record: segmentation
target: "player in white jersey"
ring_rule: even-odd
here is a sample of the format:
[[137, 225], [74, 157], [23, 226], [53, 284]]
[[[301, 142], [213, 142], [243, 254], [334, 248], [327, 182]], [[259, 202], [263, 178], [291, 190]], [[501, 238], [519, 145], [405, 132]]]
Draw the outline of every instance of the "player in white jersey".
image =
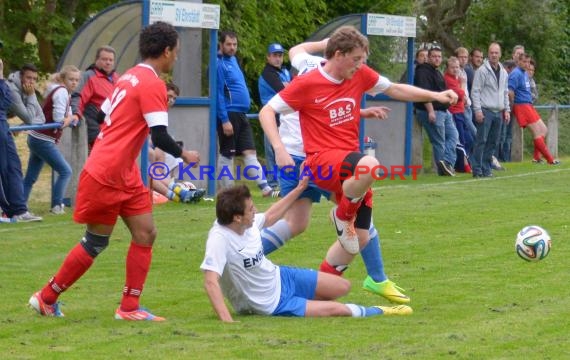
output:
[[[266, 255], [284, 245], [288, 240], [301, 233], [308, 227], [313, 202], [320, 202], [321, 195], [330, 198], [330, 193], [318, 188], [312, 181], [308, 187], [294, 203], [283, 219], [272, 226], [262, 230], [261, 234], [264, 251]], [[363, 285], [364, 289], [380, 295], [393, 302], [400, 303], [409, 303], [411, 299], [400, 291], [404, 291], [389, 280], [384, 271], [378, 233], [372, 221], [368, 236], [359, 240], [362, 245], [360, 252], [366, 267], [368, 275], [365, 279]], [[296, 187], [300, 166], [305, 159], [305, 154], [301, 132], [298, 111], [280, 116], [279, 134], [287, 152], [295, 162], [296, 168], [290, 176], [285, 175], [282, 170], [279, 178], [281, 194], [285, 195]], [[326, 60], [319, 56], [310, 55], [311, 53], [324, 52], [328, 39], [322, 41], [302, 43], [292, 48], [289, 53], [292, 64], [298, 71], [300, 76], [321, 66]], [[319, 270], [341, 276], [355, 256], [342, 249], [340, 242], [333, 242]], [[364, 118], [377, 118], [386, 119], [389, 109], [384, 107], [373, 107], [366, 109], [362, 109], [360, 115]]]
[[350, 289], [350, 282], [341, 277], [318, 271], [276, 265], [264, 256], [260, 233], [261, 229], [274, 223], [287, 211], [307, 186], [309, 179], [302, 179], [293, 191], [273, 205], [265, 213], [255, 214], [256, 210], [248, 188], [244, 185], [224, 189], [217, 195], [216, 206], [217, 219], [209, 233], [203, 262], [200, 267], [204, 273], [205, 289], [213, 308], [220, 320], [233, 323], [233, 318], [224, 301], [224, 294], [237, 313], [282, 316], [318, 317], [329, 316], [342, 316], [365, 317], [379, 315], [407, 315], [412, 313], [412, 309], [404, 304], [392, 307], [375, 306], [369, 307], [353, 304], [344, 304], [333, 300], [347, 294]]

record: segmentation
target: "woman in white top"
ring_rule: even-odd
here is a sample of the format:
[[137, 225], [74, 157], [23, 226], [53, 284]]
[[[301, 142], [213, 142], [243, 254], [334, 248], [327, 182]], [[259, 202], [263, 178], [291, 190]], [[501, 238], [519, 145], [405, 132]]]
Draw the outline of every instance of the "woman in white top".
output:
[[65, 65], [61, 71], [52, 77], [52, 82], [48, 86], [42, 108], [46, 119], [46, 124], [55, 123], [61, 124], [56, 128], [30, 131], [27, 141], [30, 152], [28, 166], [24, 180], [24, 195], [27, 203], [33, 186], [37, 179], [45, 162], [58, 174], [52, 187], [51, 200], [51, 212], [58, 215], [64, 213], [63, 198], [72, 173], [72, 169], [57, 147], [63, 128], [69, 126], [72, 121], [70, 103], [70, 93], [78, 86], [80, 79], [80, 70], [72, 65]]

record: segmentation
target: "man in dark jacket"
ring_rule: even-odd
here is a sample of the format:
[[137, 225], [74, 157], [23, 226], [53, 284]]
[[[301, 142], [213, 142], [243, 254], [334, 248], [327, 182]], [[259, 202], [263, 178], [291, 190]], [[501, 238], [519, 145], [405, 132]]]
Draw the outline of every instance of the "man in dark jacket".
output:
[[[291, 82], [291, 75], [287, 68], [283, 67], [284, 49], [282, 45], [277, 43], [269, 44], [266, 60], [266, 64], [258, 80], [258, 87], [260, 96], [261, 104], [265, 105], [274, 95], [280, 91]], [[266, 158], [267, 168], [273, 170], [276, 168], [275, 157], [274, 150], [264, 133], [264, 145]], [[278, 186], [277, 175], [272, 171], [267, 174], [268, 184], [274, 189]], [[277, 126], [279, 126], [279, 117], [277, 114], [276, 119]]]
[[[455, 176], [454, 165], [456, 161], [456, 146], [458, 142], [458, 133], [451, 115], [447, 110], [449, 105], [433, 101], [426, 103], [414, 103], [418, 119], [427, 131], [433, 150], [433, 154], [438, 170], [438, 174], [444, 176]], [[446, 90], [445, 80], [442, 74], [438, 69], [442, 62], [442, 53], [440, 47], [432, 47], [428, 52], [428, 62], [417, 66], [415, 72], [414, 85], [421, 88], [438, 92]]]
[[100, 125], [97, 120], [97, 115], [103, 102], [112, 92], [119, 76], [115, 71], [115, 50], [109, 46], [102, 46], [97, 50], [95, 63], [88, 67], [84, 73], [81, 81], [75, 92], [71, 96], [71, 105], [75, 121], [84, 116], [87, 126], [89, 153], [100, 131]]

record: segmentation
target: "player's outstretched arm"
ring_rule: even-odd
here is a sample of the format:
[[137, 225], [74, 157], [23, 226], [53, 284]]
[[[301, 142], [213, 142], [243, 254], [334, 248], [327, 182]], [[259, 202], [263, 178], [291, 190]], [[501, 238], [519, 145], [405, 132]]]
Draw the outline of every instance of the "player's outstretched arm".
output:
[[220, 287], [219, 283], [220, 275], [214, 271], [204, 270], [204, 286], [209, 299], [212, 306], [221, 321], [226, 322], [234, 322], [234, 321], [224, 301], [223, 294]]
[[287, 166], [294, 166], [295, 164], [291, 157], [287, 152], [284, 145], [281, 140], [275, 119], [276, 117], [276, 113], [270, 105], [265, 105], [261, 110], [259, 114], [259, 120], [263, 130], [274, 150], [276, 163], [279, 168]]
[[293, 47], [289, 50], [289, 59], [291, 60], [297, 55], [301, 53], [307, 53], [312, 54], [325, 51], [329, 38], [326, 38], [320, 41], [310, 42], [305, 42], [297, 45]]
[[406, 84], [396, 83], [392, 83], [391, 86], [383, 93], [397, 100], [419, 102], [428, 102], [437, 101], [443, 103], [455, 104], [458, 98], [457, 94], [452, 90], [448, 90], [441, 92], [436, 92], [427, 90]]
[[[297, 187], [283, 198], [278, 201], [271, 206], [265, 213], [265, 220], [264, 227], [269, 227], [282, 218], [287, 211], [295, 201], [307, 187], [309, 182], [309, 178], [310, 177], [306, 176], [299, 180]], [[303, 168], [303, 165], [300, 167]]]

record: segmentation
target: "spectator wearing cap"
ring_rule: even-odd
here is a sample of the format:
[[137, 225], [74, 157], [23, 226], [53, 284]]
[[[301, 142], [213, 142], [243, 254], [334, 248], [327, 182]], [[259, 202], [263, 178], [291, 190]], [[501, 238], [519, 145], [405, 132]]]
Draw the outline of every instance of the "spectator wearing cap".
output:
[[[287, 69], [283, 67], [284, 53], [284, 49], [282, 45], [278, 43], [271, 43], [268, 47], [266, 59], [266, 64], [258, 80], [258, 87], [262, 106], [266, 104], [271, 98], [289, 84], [291, 77], [290, 73]], [[268, 183], [272, 188], [276, 188], [278, 184], [276, 167], [274, 150], [264, 134], [264, 142], [267, 167], [270, 171], [267, 172], [267, 177]], [[275, 121], [279, 127], [279, 115], [277, 113]]]

